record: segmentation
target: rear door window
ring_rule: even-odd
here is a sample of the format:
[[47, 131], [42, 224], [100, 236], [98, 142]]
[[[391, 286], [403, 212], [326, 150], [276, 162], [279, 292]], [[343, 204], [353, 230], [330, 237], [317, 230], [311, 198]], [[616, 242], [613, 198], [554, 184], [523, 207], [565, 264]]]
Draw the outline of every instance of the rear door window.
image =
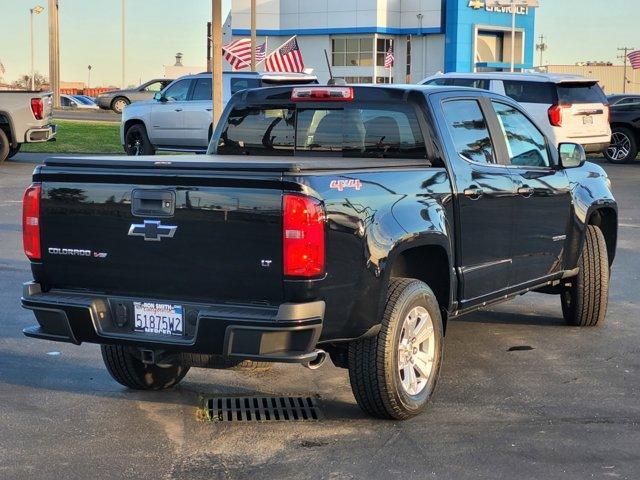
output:
[[261, 86], [259, 78], [231, 78], [230, 85], [230, 89], [232, 95], [242, 90], [254, 88], [258, 88]]
[[193, 89], [191, 101], [195, 101], [212, 100], [212, 78], [199, 78], [195, 80], [195, 84]]
[[487, 123], [477, 100], [454, 100], [447, 101], [442, 105], [447, 126], [458, 154], [467, 160], [479, 163], [486, 163], [491, 164], [495, 163], [495, 153]]
[[551, 105], [556, 103], [555, 85], [548, 82], [543, 82], [521, 81], [505, 80], [503, 82], [506, 96], [507, 96], [520, 103], [542, 104]]
[[490, 90], [490, 80], [486, 79], [458, 78], [439, 78], [437, 79], [431, 80], [425, 83], [425, 85], [440, 86], [448, 86], [465, 87], [482, 89], [486, 90]]
[[561, 104], [582, 104], [607, 103], [607, 100], [600, 86], [596, 83], [563, 83], [557, 85], [558, 99]]

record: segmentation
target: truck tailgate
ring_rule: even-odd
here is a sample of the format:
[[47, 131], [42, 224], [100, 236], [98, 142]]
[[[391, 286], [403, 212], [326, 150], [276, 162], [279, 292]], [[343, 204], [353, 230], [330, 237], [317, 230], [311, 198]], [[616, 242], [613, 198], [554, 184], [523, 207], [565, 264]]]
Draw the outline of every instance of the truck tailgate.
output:
[[[75, 289], [152, 298], [232, 301], [236, 299], [275, 302], [282, 300], [282, 182], [274, 175], [245, 179], [230, 175], [160, 175], [156, 172], [146, 178], [138, 171], [129, 175], [121, 173], [115, 181], [108, 171], [98, 174], [81, 169], [65, 169], [51, 173], [44, 166], [39, 174], [42, 186], [41, 221], [42, 263], [40, 267], [45, 284], [53, 288]], [[103, 175], [111, 181], [99, 181]]]

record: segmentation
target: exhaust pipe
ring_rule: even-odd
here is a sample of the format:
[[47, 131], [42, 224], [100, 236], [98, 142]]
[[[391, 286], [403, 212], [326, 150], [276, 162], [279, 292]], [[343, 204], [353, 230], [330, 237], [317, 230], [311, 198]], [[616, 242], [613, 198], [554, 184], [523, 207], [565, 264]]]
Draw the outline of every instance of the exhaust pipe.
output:
[[318, 349], [316, 352], [316, 356], [314, 359], [302, 364], [308, 369], [313, 370], [319, 369], [325, 362], [327, 358], [327, 353], [323, 350]]

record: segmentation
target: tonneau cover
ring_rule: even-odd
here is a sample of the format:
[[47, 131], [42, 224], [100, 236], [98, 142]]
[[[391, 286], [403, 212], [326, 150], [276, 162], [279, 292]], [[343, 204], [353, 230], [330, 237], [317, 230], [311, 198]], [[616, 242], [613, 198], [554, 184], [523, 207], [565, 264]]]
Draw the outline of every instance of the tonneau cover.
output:
[[261, 157], [210, 155], [161, 155], [130, 157], [125, 156], [57, 157], [51, 157], [44, 162], [46, 166], [69, 167], [118, 168], [148, 168], [194, 170], [262, 171], [273, 172], [300, 172], [312, 170], [347, 170], [370, 169], [400, 167], [430, 167], [428, 160], [424, 159], [399, 159], [316, 157], [301, 157], [267, 156]]

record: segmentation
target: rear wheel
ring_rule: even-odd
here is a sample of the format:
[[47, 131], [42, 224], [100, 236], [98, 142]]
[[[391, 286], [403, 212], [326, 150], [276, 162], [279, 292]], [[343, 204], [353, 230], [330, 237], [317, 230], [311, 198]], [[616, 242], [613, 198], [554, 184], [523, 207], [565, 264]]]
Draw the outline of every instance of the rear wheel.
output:
[[605, 156], [610, 163], [620, 164], [634, 162], [638, 153], [638, 148], [635, 135], [631, 130], [623, 127], [615, 127], [612, 132], [611, 145], [604, 151]]
[[0, 164], [4, 162], [10, 155], [10, 142], [8, 137], [4, 130], [0, 129]]
[[122, 97], [118, 97], [113, 100], [111, 104], [111, 108], [115, 113], [120, 114], [121, 114], [125, 107], [130, 104], [130, 101], [126, 98]]
[[429, 287], [421, 281], [410, 279], [391, 279], [380, 331], [376, 336], [360, 339], [350, 343], [348, 361], [351, 386], [358, 405], [367, 413], [375, 417], [401, 420], [415, 416], [424, 410], [435, 389], [442, 361], [443, 345], [443, 331], [442, 320], [437, 300]]
[[104, 363], [112, 378], [122, 385], [132, 389], [141, 390], [159, 390], [171, 388], [179, 383], [189, 370], [189, 366], [175, 365], [165, 365], [145, 364], [135, 355], [130, 348], [119, 345], [102, 345], [101, 350]]
[[125, 143], [124, 147], [126, 154], [130, 156], [149, 155], [155, 155], [155, 150], [149, 139], [144, 125], [140, 124], [135, 124], [128, 128], [125, 134]]
[[602, 231], [596, 226], [588, 225], [584, 244], [578, 264], [579, 274], [571, 280], [570, 286], [566, 287], [561, 295], [563, 315], [568, 324], [575, 326], [595, 326], [604, 322], [608, 304], [609, 268], [606, 244]]

